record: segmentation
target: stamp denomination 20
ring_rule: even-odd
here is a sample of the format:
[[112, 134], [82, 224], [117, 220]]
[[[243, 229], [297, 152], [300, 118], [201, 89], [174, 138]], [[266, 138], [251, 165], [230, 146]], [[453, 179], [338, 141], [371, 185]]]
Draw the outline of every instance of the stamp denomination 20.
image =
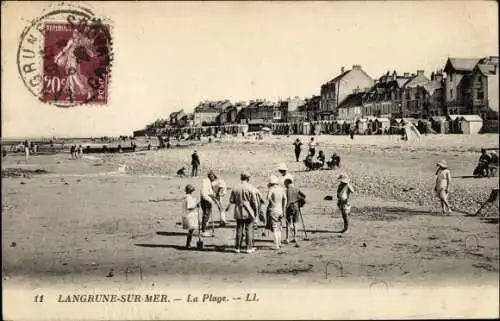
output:
[[111, 40], [110, 25], [94, 15], [90, 10], [79, 7], [70, 7], [53, 10], [34, 20], [22, 33], [17, 56], [18, 69], [22, 80], [30, 92], [42, 101], [62, 107], [66, 107], [84, 104], [96, 104], [103, 105], [108, 103], [108, 89], [112, 57], [111, 52]]

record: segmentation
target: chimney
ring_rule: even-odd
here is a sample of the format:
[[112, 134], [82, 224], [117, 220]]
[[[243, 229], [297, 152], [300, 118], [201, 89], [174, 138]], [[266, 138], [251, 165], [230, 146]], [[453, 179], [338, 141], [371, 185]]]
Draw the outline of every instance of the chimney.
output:
[[342, 75], [345, 71], [345, 67], [343, 66], [342, 66], [340, 72]]
[[417, 70], [417, 76], [424, 76], [424, 70]]
[[441, 70], [437, 72], [436, 72], [434, 76], [434, 80], [439, 81], [437, 82], [441, 82], [443, 79], [443, 74]]
[[361, 66], [359, 65], [353, 65], [352, 68], [352, 70], [360, 70], [361, 68]]

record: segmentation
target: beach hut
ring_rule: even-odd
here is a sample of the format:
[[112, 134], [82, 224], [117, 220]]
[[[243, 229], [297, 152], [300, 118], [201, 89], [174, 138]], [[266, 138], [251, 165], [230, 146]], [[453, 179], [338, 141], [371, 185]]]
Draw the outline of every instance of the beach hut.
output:
[[390, 126], [390, 119], [388, 118], [381, 117], [375, 119], [375, 131], [373, 131], [380, 134], [384, 133], [385, 130], [389, 130]]
[[477, 115], [462, 115], [459, 120], [460, 122], [460, 127], [463, 134], [478, 134], [480, 131], [483, 125], [483, 121], [481, 117]]

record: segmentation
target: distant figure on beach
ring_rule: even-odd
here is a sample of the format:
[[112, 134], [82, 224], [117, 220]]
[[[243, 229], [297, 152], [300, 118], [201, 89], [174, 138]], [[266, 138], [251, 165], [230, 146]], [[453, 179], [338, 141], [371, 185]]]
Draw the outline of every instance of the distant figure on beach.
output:
[[354, 138], [354, 130], [350, 130], [350, 137], [352, 141]]
[[193, 154], [191, 156], [192, 175], [192, 177], [193, 177], [197, 176], [198, 172], [198, 168], [200, 164], [200, 160], [199, 155], [198, 156], [196, 149]]
[[78, 148], [78, 157], [81, 158], [83, 157], [83, 149], [82, 145], [79, 145]]
[[435, 165], [439, 167], [436, 172], [436, 179], [435, 190], [436, 194], [440, 200], [443, 215], [447, 215], [451, 214], [451, 208], [448, 201], [450, 183], [451, 181], [451, 173], [449, 169], [445, 160], [442, 160]]
[[29, 162], [28, 161], [30, 155], [30, 151], [29, 146], [25, 146], [24, 150], [25, 158], [25, 162]]
[[349, 223], [348, 218], [351, 208], [350, 199], [350, 195], [354, 192], [354, 188], [350, 185], [349, 177], [345, 174], [341, 174], [338, 178], [340, 183], [337, 189], [337, 205], [341, 213], [343, 221], [343, 228], [341, 234], [347, 232]]
[[317, 143], [314, 139], [314, 138], [313, 136], [310, 140], [309, 145], [309, 153], [310, 153], [313, 158], [315, 154], [315, 148], [316, 150]]
[[326, 160], [326, 158], [323, 151], [321, 150], [320, 149], [317, 159], [317, 168], [321, 168], [324, 167], [325, 162]]
[[186, 167], [184, 166], [177, 171], [177, 175], [182, 177], [186, 176], [185, 169], [186, 171]]
[[478, 176], [488, 176], [489, 172], [488, 168], [491, 160], [491, 156], [485, 151], [487, 150], [483, 148], [482, 150], [481, 148], [481, 155], [478, 161], [478, 165], [474, 171], [473, 175]]
[[70, 150], [71, 158], [74, 159], [75, 159], [75, 146], [73, 145], [71, 145]]
[[299, 138], [298, 137], [294, 143], [294, 149], [296, 160], [296, 162], [299, 162], [299, 159], [301, 151], [301, 146], [303, 145]]

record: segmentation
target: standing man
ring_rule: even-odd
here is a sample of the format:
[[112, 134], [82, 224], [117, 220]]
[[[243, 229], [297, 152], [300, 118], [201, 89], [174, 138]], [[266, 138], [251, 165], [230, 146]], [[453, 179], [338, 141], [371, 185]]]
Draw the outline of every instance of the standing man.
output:
[[311, 139], [309, 143], [309, 153], [310, 153], [313, 158], [315, 154], [316, 145], [317, 147], [317, 142], [315, 142], [314, 137], [311, 137]]
[[299, 162], [299, 158], [300, 156], [302, 143], [298, 137], [294, 143], [294, 149], [296, 160], [296, 162]]
[[451, 208], [448, 201], [450, 183], [451, 181], [451, 173], [447, 166], [446, 160], [442, 160], [436, 164], [438, 168], [436, 172], [436, 179], [435, 190], [436, 194], [440, 200], [443, 215], [451, 215]]
[[338, 178], [340, 182], [337, 191], [337, 206], [341, 212], [342, 217], [343, 221], [343, 228], [341, 234], [347, 232], [348, 228], [348, 217], [350, 213], [351, 208], [350, 199], [350, 194], [354, 193], [354, 189], [351, 185], [349, 181], [349, 177], [345, 174], [341, 174]]
[[200, 164], [200, 160], [196, 150], [195, 150], [193, 154], [191, 155], [192, 161], [191, 159], [192, 171], [192, 177], [193, 177], [197, 176], [198, 172], [198, 168]]
[[267, 210], [268, 216], [267, 220], [268, 220], [267, 224], [270, 228], [273, 233], [274, 239], [274, 245], [273, 249], [276, 250], [280, 249], [281, 245], [282, 231], [282, 219], [286, 209], [286, 205], [287, 201], [285, 191], [286, 190], [279, 185], [279, 180], [276, 176], [272, 175], [270, 178], [268, 186], [269, 186], [269, 190], [267, 196], [268, 205]]
[[204, 178], [202, 182], [201, 193], [200, 205], [203, 213], [201, 228], [202, 236], [212, 236], [206, 232], [206, 227], [209, 220], [212, 214], [212, 209], [215, 201], [214, 199], [215, 195], [213, 189], [212, 184], [217, 178], [213, 171], [209, 171], [206, 178]]
[[282, 183], [282, 187], [285, 187], [285, 183], [284, 183], [286, 179], [290, 179], [292, 182], [292, 184], [294, 180], [292, 175], [288, 173], [288, 169], [285, 163], [281, 163], [280, 165], [279, 163], [278, 170], [279, 172], [282, 180], [281, 185]]
[[255, 248], [253, 246], [253, 224], [258, 214], [260, 204], [256, 190], [256, 188], [249, 183], [250, 176], [247, 172], [243, 172], [240, 176], [241, 183], [233, 189], [232, 189], [228, 206], [225, 211], [230, 211], [231, 206], [234, 206], [234, 217], [236, 220], [236, 229], [235, 252], [240, 253], [243, 240], [243, 231], [245, 231], [246, 241], [245, 239], [246, 246], [245, 253], [249, 254], [255, 252]]

